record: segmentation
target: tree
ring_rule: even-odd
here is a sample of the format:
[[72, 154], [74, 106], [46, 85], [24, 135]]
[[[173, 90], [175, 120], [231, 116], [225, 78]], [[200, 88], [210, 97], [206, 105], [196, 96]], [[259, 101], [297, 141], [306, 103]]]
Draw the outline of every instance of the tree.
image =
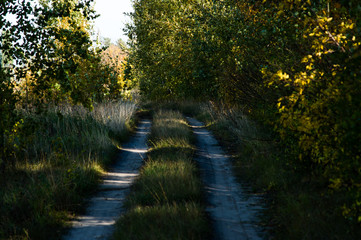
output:
[[[30, 74], [32, 79], [32, 86], [35, 101], [31, 106], [36, 106], [38, 110], [42, 109], [41, 105], [47, 102], [68, 99], [75, 103], [81, 103], [91, 108], [91, 99], [84, 97], [83, 92], [77, 91], [78, 82], [70, 82], [70, 75], [76, 72], [81, 61], [90, 59], [94, 56], [91, 46], [90, 36], [87, 30], [88, 21], [94, 18], [95, 14], [91, 7], [92, 0], [79, 0], [66, 1], [56, 0], [40, 1], [39, 5], [32, 1], [22, 0], [24, 1], [9, 0], [0, 2], [0, 27], [1, 37], [0, 48], [3, 60], [7, 58], [8, 66], [1, 65], [0, 74], [0, 108], [1, 112], [0, 119], [1, 154], [0, 167], [3, 168], [12, 162], [12, 156], [17, 146], [17, 131], [20, 123], [15, 110], [16, 105], [19, 100], [14, 91], [14, 80], [18, 81], [25, 78]], [[16, 16], [18, 22], [15, 23], [6, 18], [9, 13]]]
[[120, 38], [121, 39], [118, 39], [116, 44], [122, 51], [126, 52], [128, 51], [128, 47], [126, 43]]
[[106, 48], [107, 48], [112, 45], [111, 39], [107, 37], [103, 37], [101, 43], [102, 41], [102, 45]]
[[345, 216], [351, 227], [361, 224], [361, 153], [358, 144], [361, 140], [360, 104], [361, 100], [361, 74], [360, 70], [361, 54], [361, 18], [359, 1], [326, 0], [314, 1], [255, 1], [233, 0], [216, 1], [208, 0], [188, 1], [134, 0], [133, 24], [128, 27], [130, 41], [134, 50], [130, 55], [133, 70], [139, 79], [142, 93], [152, 99], [209, 98], [238, 105], [242, 105], [250, 111], [269, 113], [262, 119], [273, 126], [284, 142], [292, 140], [293, 144], [287, 148], [295, 157], [289, 160], [288, 164], [304, 170], [302, 174], [315, 178], [324, 194], [319, 198], [334, 199], [336, 214]]
[[199, 4], [188, 1], [162, 1], [158, 0], [146, 1], [139, 0], [134, 2], [135, 13], [131, 15], [133, 20], [133, 25], [129, 26], [129, 35], [132, 45], [135, 50], [131, 55], [131, 59], [137, 73], [143, 93], [154, 99], [167, 98], [172, 98], [201, 97], [197, 92], [201, 89], [206, 90], [206, 94], [202, 95], [202, 97], [210, 96], [214, 95], [214, 78], [208, 73], [209, 68], [199, 69], [198, 66], [206, 67], [206, 64], [201, 64], [200, 61], [194, 61], [197, 57], [197, 52], [192, 51], [197, 40], [192, 37], [195, 31], [203, 26], [190, 17], [197, 13]]

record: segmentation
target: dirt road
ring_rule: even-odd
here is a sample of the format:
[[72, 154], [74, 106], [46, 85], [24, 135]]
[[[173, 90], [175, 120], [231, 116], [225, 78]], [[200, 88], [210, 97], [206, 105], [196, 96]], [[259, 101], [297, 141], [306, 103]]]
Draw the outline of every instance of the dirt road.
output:
[[113, 232], [114, 224], [124, 210], [122, 209], [122, 205], [125, 198], [129, 191], [130, 186], [138, 174], [138, 171], [142, 164], [148, 148], [146, 144], [147, 140], [147, 136], [150, 130], [151, 124], [150, 120], [142, 120], [139, 125], [134, 136], [133, 136], [128, 143], [122, 146], [122, 150], [119, 154], [117, 162], [113, 167], [106, 175], [102, 184], [101, 184], [99, 193], [91, 199], [85, 215], [80, 217], [73, 222], [73, 227], [64, 238], [66, 240], [78, 240], [107, 239]]
[[[262, 229], [256, 225], [258, 220], [257, 215], [261, 209], [260, 199], [256, 196], [251, 195], [246, 193], [245, 188], [238, 183], [233, 175], [231, 162], [219, 145], [217, 141], [208, 130], [204, 128], [202, 123], [192, 118], [187, 119], [192, 128], [197, 140], [197, 149], [196, 160], [199, 165], [201, 174], [207, 197], [208, 203], [207, 210], [212, 220], [215, 234], [215, 239], [226, 240], [255, 240], [262, 239]], [[147, 151], [146, 140], [150, 130], [151, 122], [148, 120], [142, 120], [135, 135], [130, 140], [123, 148], [118, 158], [119, 159], [111, 171], [107, 173], [101, 186], [98, 194], [91, 199], [85, 215], [80, 217], [73, 222], [73, 227], [64, 238], [65, 240], [100, 239], [108, 239], [113, 232], [115, 222], [124, 211], [121, 207], [126, 196], [129, 192], [129, 188], [137, 175]]]
[[209, 205], [207, 211], [213, 221], [213, 225], [216, 239], [225, 240], [255, 240], [262, 239], [262, 230], [257, 225], [257, 215], [261, 209], [261, 206], [259, 197], [247, 194], [245, 190], [235, 179], [232, 169], [232, 164], [216, 140], [208, 130], [204, 128], [202, 123], [192, 118], [187, 119], [192, 128], [197, 140], [197, 154], [196, 161], [198, 162]]

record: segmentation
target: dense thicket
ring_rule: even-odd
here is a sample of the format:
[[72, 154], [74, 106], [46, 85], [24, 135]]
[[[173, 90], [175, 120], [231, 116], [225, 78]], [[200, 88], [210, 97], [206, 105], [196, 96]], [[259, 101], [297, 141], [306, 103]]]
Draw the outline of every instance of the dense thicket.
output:
[[134, 51], [131, 56], [134, 77], [138, 77], [143, 94], [153, 99], [182, 98], [211, 99], [245, 105], [251, 111], [260, 111], [269, 113], [265, 117], [289, 146], [296, 158], [288, 160], [296, 171], [312, 177], [322, 190], [324, 198], [335, 198], [335, 211], [344, 215], [346, 220], [358, 227], [361, 222], [361, 113], [360, 109], [361, 105], [361, 3], [356, 0], [275, 1], [269, 0], [259, 1], [227, 0], [218, 1], [204, 0], [191, 1], [185, 0], [134, 0], [133, 24], [129, 28], [129, 34], [133, 42]]

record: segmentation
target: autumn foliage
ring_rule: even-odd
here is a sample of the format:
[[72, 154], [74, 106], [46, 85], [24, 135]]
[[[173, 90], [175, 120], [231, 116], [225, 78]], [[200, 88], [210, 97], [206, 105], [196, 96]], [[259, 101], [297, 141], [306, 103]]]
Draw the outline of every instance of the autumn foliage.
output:
[[313, 179], [312, 184], [318, 185], [324, 199], [335, 199], [333, 207], [338, 214], [343, 215], [346, 221], [357, 228], [361, 222], [361, 109], [361, 18], [359, 1], [326, 0], [310, 1], [289, 0], [275, 1], [270, 0], [258, 1], [229, 0], [219, 1], [202, 0], [198, 1], [183, 1], [135, 0], [134, 5], [133, 24], [129, 28], [135, 51], [131, 57], [144, 94], [153, 99], [182, 99], [186, 98], [211, 99], [244, 106], [252, 113], [262, 113], [262, 120], [273, 127], [294, 157], [288, 160], [290, 165], [294, 166], [295, 172]]

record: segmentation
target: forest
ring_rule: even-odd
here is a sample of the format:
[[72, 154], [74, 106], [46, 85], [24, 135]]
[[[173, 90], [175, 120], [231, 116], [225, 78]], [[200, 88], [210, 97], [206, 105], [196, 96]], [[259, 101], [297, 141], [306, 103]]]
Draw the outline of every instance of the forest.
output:
[[[91, 25], [97, 15], [92, 6], [94, 0], [0, 0], [0, 147], [0, 239], [15, 239], [20, 236], [30, 236], [34, 239], [47, 239], [36, 234], [42, 229], [59, 229], [69, 213], [79, 212], [83, 197], [90, 194], [115, 151], [115, 146], [126, 139], [135, 123], [135, 112], [150, 105], [161, 105], [193, 115], [207, 123], [223, 143], [236, 155], [235, 166], [242, 180], [250, 183], [256, 192], [266, 193], [268, 201], [263, 223], [275, 239], [358, 239], [361, 234], [361, 3], [357, 0], [218, 0], [132, 0], [134, 12], [130, 14], [132, 19], [126, 30], [129, 37], [127, 49], [114, 45], [107, 48], [94, 41]], [[245, 128], [240, 122], [244, 118], [249, 120], [255, 130], [245, 136], [234, 130]], [[7, 18], [9, 14], [17, 18], [16, 24]], [[25, 215], [17, 216], [16, 211], [27, 211]], [[50, 235], [58, 233], [47, 230]]]

